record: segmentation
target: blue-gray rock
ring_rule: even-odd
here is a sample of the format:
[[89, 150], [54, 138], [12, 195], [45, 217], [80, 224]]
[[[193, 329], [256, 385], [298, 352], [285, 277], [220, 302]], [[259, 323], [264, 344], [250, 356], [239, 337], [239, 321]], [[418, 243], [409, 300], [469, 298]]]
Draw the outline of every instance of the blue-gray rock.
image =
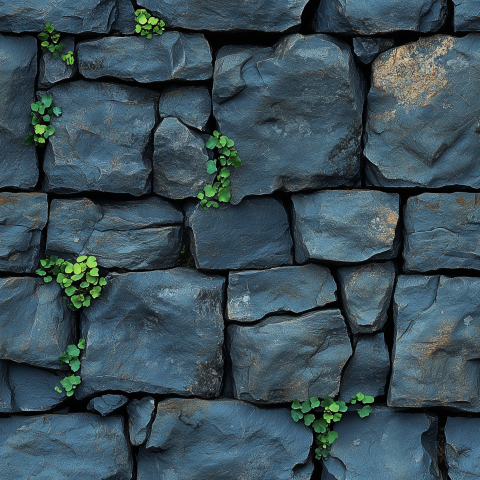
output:
[[447, 467], [450, 480], [475, 480], [478, 476], [480, 469], [480, 450], [478, 442], [480, 431], [480, 418], [449, 417], [446, 422], [445, 431], [446, 440], [445, 453]]
[[46, 148], [44, 163], [47, 191], [58, 193], [70, 193], [95, 190], [105, 192], [130, 194], [138, 197], [151, 191], [151, 162], [152, 150], [151, 141], [152, 131], [155, 126], [155, 117], [157, 94], [153, 91], [140, 88], [109, 83], [80, 81], [57, 85], [48, 91], [53, 95], [55, 104], [63, 108], [62, 117], [52, 119], [52, 124], [56, 129]]
[[176, 118], [165, 118], [156, 130], [154, 137], [153, 172], [153, 188], [155, 193], [168, 198], [177, 199], [196, 197], [197, 193], [203, 190], [205, 186], [213, 183], [215, 175], [207, 173], [206, 164], [210, 157], [205, 146], [205, 140], [201, 134], [187, 127]]
[[403, 480], [407, 479], [438, 480], [442, 479], [438, 466], [437, 453], [438, 422], [435, 416], [423, 413], [402, 413], [380, 406], [373, 406], [373, 410], [369, 417], [361, 419], [355, 411], [345, 413], [341, 421], [335, 424], [334, 430], [338, 433], [339, 437], [331, 447], [329, 460], [324, 461], [321, 480], [351, 480], [364, 479], [387, 480]]
[[281, 202], [273, 198], [263, 198], [254, 197], [243, 200], [239, 205], [222, 204], [216, 209], [204, 210], [197, 201], [192, 201], [186, 204], [185, 208], [186, 216], [186, 226], [190, 239], [190, 249], [198, 269], [232, 269], [236, 270], [252, 268], [261, 269], [292, 264], [292, 240], [287, 215]]
[[408, 31], [429, 33], [438, 31], [444, 24], [447, 13], [447, 0], [406, 0], [400, 3], [393, 0], [377, 0], [369, 2], [341, 0], [321, 0], [313, 21], [314, 32], [365, 35], [384, 33]]
[[160, 36], [156, 35], [150, 40], [140, 36], [122, 37], [106, 37], [96, 40], [91, 40], [79, 43], [76, 47], [80, 74], [89, 79], [96, 79], [104, 77], [111, 77], [143, 83], [160, 82], [172, 80], [192, 81], [212, 79], [213, 70], [211, 50], [208, 42], [203, 34], [186, 34], [173, 31], [169, 31]]
[[182, 246], [183, 234], [183, 214], [181, 209], [167, 201], [156, 197], [148, 197], [144, 199], [120, 202], [93, 201], [86, 198], [76, 199], [55, 199], [51, 202], [46, 248], [47, 254], [63, 258], [75, 258], [81, 255], [94, 255], [100, 267], [134, 270], [149, 270], [175, 267]]
[[232, 173], [232, 203], [237, 205], [246, 195], [265, 195], [277, 190], [292, 191], [349, 185], [354, 185], [359, 176], [364, 96], [364, 79], [355, 64], [350, 46], [337, 39], [323, 35], [297, 35], [284, 36], [275, 46], [261, 49], [254, 47], [226, 47], [218, 52], [215, 67], [213, 94], [213, 108], [219, 131], [233, 139], [244, 164]]
[[[1, 73], [0, 78], [0, 95], [2, 99], [0, 103], [0, 188], [11, 187], [23, 189], [32, 189], [36, 186], [39, 176], [37, 155], [34, 145], [27, 146], [23, 143], [27, 133], [34, 130], [27, 124], [31, 119], [31, 111], [30, 104], [35, 102], [35, 84], [37, 72], [37, 41], [33, 36], [13, 37], [0, 35], [0, 44]], [[5, 18], [2, 9], [7, 6], [3, 1], [0, 7], [0, 31], [6, 31], [1, 25]], [[9, 5], [13, 5], [17, 2], [8, 2]]]
[[453, 0], [454, 10], [454, 29], [456, 32], [469, 31], [479, 32], [480, 28], [480, 0]]
[[196, 399], [171, 399], [158, 403], [156, 418], [146, 447], [140, 447], [138, 458], [138, 480], [169, 480], [174, 478], [183, 479], [208, 480], [215, 478], [226, 480], [310, 480], [313, 470], [313, 465], [309, 454], [313, 438], [310, 429], [299, 423], [293, 422], [288, 409], [279, 408], [265, 410], [243, 402], [228, 400], [204, 401]]
[[385, 263], [372, 263], [360, 266], [342, 268], [338, 270], [339, 287], [345, 313], [353, 334], [364, 333], [371, 333], [381, 330], [387, 320], [387, 312], [391, 302], [395, 279], [395, 267], [392, 262]]
[[0, 271], [20, 273], [32, 273], [39, 267], [42, 230], [48, 222], [48, 206], [47, 195], [40, 193], [0, 193]]
[[380, 54], [386, 51], [394, 46], [394, 39], [390, 38], [374, 38], [357, 37], [353, 39], [354, 53], [361, 63], [365, 64], [369, 64]]
[[134, 446], [138, 446], [144, 443], [150, 434], [152, 424], [154, 419], [155, 411], [155, 401], [153, 397], [145, 397], [141, 399], [135, 399], [129, 402], [127, 406], [130, 443]]
[[442, 268], [454, 269], [459, 268], [480, 270], [480, 246], [478, 241], [480, 233], [480, 214], [479, 195], [474, 193], [461, 193], [427, 193], [414, 197], [409, 198], [404, 210], [405, 239], [403, 255], [405, 271], [416, 271], [425, 272], [432, 271]]
[[220, 395], [223, 371], [223, 361], [224, 325], [222, 313], [225, 278], [217, 276], [210, 276], [189, 268], [178, 268], [170, 270], [110, 275], [107, 279], [108, 284], [102, 291], [101, 301], [93, 303], [91, 308], [83, 310], [81, 314], [81, 330], [87, 346], [82, 357], [82, 383], [75, 391], [81, 397], [109, 390], [163, 394], [173, 394], [211, 398]]
[[438, 188], [446, 185], [480, 187], [480, 164], [477, 160], [480, 138], [477, 131], [477, 112], [480, 107], [480, 98], [476, 93], [476, 87], [480, 82], [480, 60], [475, 53], [480, 47], [480, 36], [472, 34], [462, 38], [441, 35], [423, 38], [415, 42], [392, 49], [378, 57], [372, 67], [372, 86], [368, 95], [365, 146], [367, 184], [386, 187], [409, 187]]
[[0, 418], [0, 462], [4, 479], [25, 479], [48, 480], [59, 479], [80, 480], [86, 479], [105, 480], [132, 480], [133, 463], [130, 448], [124, 433], [123, 419], [119, 417], [111, 417], [103, 418], [97, 415], [84, 413], [73, 413], [68, 415], [52, 414], [37, 416], [14, 416], [10, 418]]
[[328, 268], [312, 264], [302, 266], [280, 267], [267, 270], [252, 270], [241, 272], [231, 272], [229, 276], [227, 308], [226, 312], [228, 319], [244, 322], [259, 320], [269, 313], [284, 312], [300, 313], [336, 301], [336, 283]]
[[48, 89], [58, 82], [72, 78], [78, 73], [78, 62], [76, 58], [73, 65], [69, 65], [64, 61], [62, 60], [61, 56], [66, 54], [70, 51], [72, 51], [75, 57], [75, 41], [74, 37], [61, 38], [61, 43], [65, 45], [60, 57], [55, 58], [49, 50], [41, 53], [38, 85], [40, 89]]
[[313, 396], [321, 397], [326, 396], [335, 397], [339, 392], [342, 370], [352, 354], [350, 341], [344, 320], [339, 310], [324, 310], [305, 314], [299, 317], [285, 316], [270, 317], [252, 326], [229, 325], [227, 332], [227, 345], [232, 365], [233, 390], [235, 398], [258, 403], [286, 403], [296, 398], [303, 401]]
[[480, 309], [478, 299], [480, 295], [480, 278], [433, 276], [399, 276], [394, 298], [395, 342], [392, 355], [393, 369], [388, 398], [388, 406], [417, 408], [426, 407], [447, 407], [462, 411], [480, 412], [480, 395], [478, 379], [480, 375], [480, 367], [476, 359], [480, 357]]
[[158, 17], [163, 19], [169, 28], [183, 28], [191, 30], [228, 31], [248, 31], [281, 32], [298, 28], [301, 22], [301, 15], [309, 0], [278, 0], [274, 2], [267, 0], [259, 0], [254, 4], [232, 0], [226, 0], [219, 2], [212, 0], [205, 1], [199, 0], [187, 0], [180, 2], [172, 2], [168, 0], [141, 0], [137, 3], [146, 8]]
[[112, 31], [117, 31], [125, 35], [134, 34], [135, 32], [135, 27], [137, 23], [135, 20], [135, 11], [131, 0], [117, 0], [117, 13], [116, 18], [112, 26]]
[[106, 416], [113, 412], [124, 405], [128, 401], [128, 397], [122, 395], [109, 394], [94, 398], [87, 404], [87, 409], [91, 411], [95, 411], [99, 413], [103, 416]]
[[208, 88], [203, 86], [173, 86], [165, 89], [160, 96], [159, 105], [159, 112], [160, 118], [175, 117], [188, 126], [200, 130], [205, 130], [212, 111], [212, 104], [210, 94]]
[[0, 413], [10, 413], [13, 411], [12, 400], [12, 394], [9, 382], [8, 373], [8, 362], [0, 360]]
[[383, 333], [367, 335], [360, 336], [357, 340], [354, 353], [347, 365], [342, 377], [340, 391], [340, 400], [347, 402], [355, 395], [360, 392], [366, 395], [377, 397], [385, 394], [387, 378], [390, 371], [390, 356]]
[[75, 315], [67, 306], [67, 302], [62, 298], [63, 294], [59, 285], [53, 281], [46, 284], [39, 278], [21, 277], [0, 278], [0, 358], [47, 368], [60, 369], [58, 357], [66, 350], [68, 345], [75, 343], [76, 335]]
[[292, 196], [293, 231], [295, 246], [295, 260], [302, 264], [310, 259], [346, 263], [362, 262], [370, 260], [395, 258], [399, 245], [399, 237], [396, 233], [399, 217], [399, 207], [400, 199], [398, 194], [367, 190], [334, 191], [334, 190], [317, 192], [312, 194], [301, 194]]

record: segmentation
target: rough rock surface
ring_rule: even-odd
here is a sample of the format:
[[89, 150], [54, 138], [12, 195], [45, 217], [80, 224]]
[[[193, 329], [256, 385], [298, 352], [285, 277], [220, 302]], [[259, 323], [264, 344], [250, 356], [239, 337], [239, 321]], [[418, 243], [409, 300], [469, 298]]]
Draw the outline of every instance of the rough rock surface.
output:
[[477, 160], [480, 140], [477, 130], [477, 115], [480, 108], [480, 99], [475, 90], [480, 81], [480, 60], [476, 54], [480, 46], [480, 35], [471, 35], [461, 38], [437, 35], [395, 48], [383, 54], [373, 63], [372, 84], [368, 97], [365, 154], [368, 160], [366, 166], [367, 184], [388, 187], [408, 187], [439, 188], [450, 184], [480, 188], [480, 164]]
[[399, 276], [394, 299], [394, 316], [396, 336], [392, 357], [393, 371], [390, 385], [388, 402], [389, 406], [407, 407], [449, 407], [464, 411], [480, 412], [480, 396], [478, 380], [480, 373], [480, 309], [478, 299], [480, 295], [480, 279], [463, 277], [451, 278], [440, 276], [414, 276]]
[[47, 368], [59, 368], [58, 359], [68, 345], [74, 343], [76, 337], [75, 316], [67, 307], [67, 303], [62, 297], [62, 292], [59, 285], [54, 282], [45, 284], [40, 278], [20, 277], [0, 278], [0, 359], [6, 359]]
[[210, 158], [206, 148], [204, 136], [186, 126], [176, 118], [165, 118], [156, 130], [154, 137], [153, 172], [153, 188], [155, 193], [168, 198], [179, 199], [194, 197], [207, 185], [212, 185], [215, 176], [206, 173], [206, 163]]
[[456, 32], [469, 31], [479, 32], [480, 28], [480, 0], [453, 0], [454, 8], [454, 28]]
[[247, 480], [310, 480], [313, 470], [313, 465], [309, 457], [310, 449], [313, 440], [311, 431], [301, 424], [296, 424], [291, 420], [289, 409], [273, 409], [263, 410], [247, 403], [229, 400], [204, 401], [196, 399], [173, 399], [158, 403], [156, 418], [146, 447], [140, 447], [138, 462], [138, 480], [168, 480], [173, 478], [203, 480], [218, 478], [224, 480], [242, 479]]
[[61, 59], [62, 55], [66, 55], [69, 51], [72, 51], [75, 57], [75, 41], [74, 37], [67, 37], [61, 39], [60, 43], [64, 44], [65, 48], [59, 57], [55, 58], [50, 51], [41, 52], [38, 86], [46, 89], [61, 81], [69, 79], [75, 76], [78, 71], [78, 62], [76, 58], [73, 65], [66, 65], [68, 64]]
[[143, 83], [160, 82], [171, 80], [193, 81], [198, 80], [207, 80], [212, 78], [213, 71], [211, 51], [208, 42], [202, 34], [186, 34], [178, 32], [169, 31], [160, 36], [156, 35], [151, 39], [137, 36], [123, 37], [106, 37], [98, 40], [86, 41], [79, 44], [77, 48], [79, 71], [85, 78], [96, 79], [104, 77], [111, 77]]
[[150, 270], [174, 267], [178, 258], [183, 240], [183, 214], [180, 208], [158, 197], [149, 197], [145, 199], [120, 202], [94, 202], [86, 198], [68, 200], [54, 199], [51, 204], [46, 247], [48, 255], [52, 254], [61, 258], [73, 258], [83, 255], [94, 255], [99, 265], [106, 268], [119, 268], [131, 270]]
[[116, 193], [126, 193], [137, 196], [150, 192], [151, 186], [151, 148], [149, 144], [154, 126], [157, 94], [152, 91], [136, 87], [108, 83], [77, 81], [58, 85], [49, 90], [55, 100], [55, 104], [63, 108], [63, 115], [59, 118], [54, 118], [51, 123], [56, 129], [46, 148], [44, 164], [47, 191], [59, 193], [70, 193], [93, 190]]
[[460, 268], [480, 270], [480, 247], [478, 239], [480, 234], [480, 195], [473, 193], [465, 193], [427, 193], [408, 199], [404, 212], [405, 240], [403, 255], [405, 260], [404, 267], [405, 271], [416, 271], [425, 272], [445, 268], [451, 269]]
[[394, 40], [390, 38], [371, 38], [357, 37], [353, 39], [354, 52], [357, 58], [364, 64], [368, 64], [372, 62], [380, 54], [386, 51], [394, 46]]
[[117, 15], [112, 27], [112, 31], [118, 31], [125, 35], [135, 34], [135, 27], [137, 23], [135, 20], [134, 8], [131, 0], [117, 0]]
[[375, 405], [369, 417], [362, 419], [353, 411], [347, 412], [340, 421], [334, 425], [339, 437], [331, 447], [329, 459], [324, 462], [321, 480], [349, 480], [360, 479], [393, 480], [418, 479], [427, 480], [442, 480], [437, 465], [437, 418], [423, 413], [403, 413]]
[[130, 443], [134, 446], [138, 446], [144, 443], [150, 434], [151, 426], [153, 422], [155, 410], [155, 401], [153, 397], [145, 397], [141, 399], [135, 399], [129, 402], [127, 406], [129, 431]]
[[106, 416], [113, 412], [124, 405], [128, 401], [128, 397], [122, 395], [109, 394], [94, 398], [87, 404], [87, 409], [91, 411], [95, 411], [99, 413], [103, 416]]
[[267, 270], [253, 270], [241, 272], [231, 272], [229, 276], [226, 312], [228, 319], [244, 322], [259, 320], [269, 313], [284, 312], [300, 313], [336, 301], [336, 283], [328, 268], [312, 264], [302, 266], [280, 267]]
[[12, 400], [13, 402], [12, 394], [9, 382], [8, 373], [8, 362], [0, 360], [0, 413], [10, 413], [13, 411]]
[[293, 208], [293, 229], [295, 245], [295, 257], [297, 262], [302, 263], [312, 259], [339, 262], [361, 262], [369, 260], [394, 258], [397, 252], [398, 246], [396, 232], [399, 216], [399, 194], [368, 190], [334, 191], [323, 191], [307, 195], [301, 194], [292, 196]]
[[133, 465], [130, 449], [124, 434], [123, 418], [115, 417], [103, 418], [97, 415], [81, 413], [73, 413], [67, 415], [53, 414], [38, 416], [16, 416], [9, 418], [0, 418], [0, 463], [2, 467], [2, 475], [7, 479], [19, 479], [34, 478], [40, 480], [50, 480], [58, 478], [76, 480], [88, 478], [102, 480], [131, 480]]
[[322, 397], [327, 395], [333, 397], [338, 394], [342, 371], [352, 353], [352, 349], [344, 320], [339, 310], [327, 310], [305, 314], [299, 317], [285, 316], [271, 317], [252, 326], [229, 325], [227, 335], [227, 345], [232, 364], [234, 398], [261, 403], [286, 403], [296, 398], [303, 401], [312, 396]]
[[[1, 61], [0, 94], [0, 188], [10, 187], [26, 189], [33, 189], [37, 183], [39, 177], [37, 156], [34, 145], [25, 146], [23, 142], [28, 132], [33, 131], [29, 124], [31, 111], [30, 104], [35, 101], [35, 83], [37, 71], [37, 40], [32, 36], [20, 37], [1, 36], [0, 38], [0, 57]], [[0, 5], [0, 31], [6, 31], [1, 28], [1, 24], [5, 19], [3, 9], [8, 7], [3, 1]], [[15, 3], [8, 2], [9, 6]]]
[[190, 237], [190, 248], [197, 268], [206, 269], [228, 269], [267, 268], [292, 264], [292, 240], [286, 211], [280, 201], [273, 198], [252, 198], [244, 199], [240, 205], [221, 204], [218, 209], [204, 210], [198, 202], [191, 201], [185, 206], [186, 218], [186, 227]]
[[338, 270], [339, 288], [347, 319], [354, 334], [363, 333], [372, 333], [381, 330], [387, 320], [387, 312], [391, 301], [395, 280], [395, 265], [390, 262], [385, 263], [373, 263], [356, 267], [346, 267]]
[[359, 176], [362, 127], [362, 114], [364, 98], [364, 80], [356, 66], [349, 45], [328, 36], [299, 34], [284, 37], [274, 47], [261, 49], [253, 47], [238, 48], [226, 47], [218, 52], [215, 67], [213, 95], [214, 114], [221, 132], [234, 140], [243, 164], [232, 175], [232, 203], [237, 205], [246, 195], [265, 195], [277, 190], [290, 191], [347, 185], [353, 185]]
[[121, 274], [114, 274], [107, 278], [108, 285], [102, 290], [102, 301], [94, 303], [91, 308], [82, 310], [81, 319], [82, 338], [86, 339], [87, 346], [82, 357], [82, 384], [75, 390], [81, 397], [108, 390], [165, 394], [192, 395], [210, 398], [219, 396], [223, 372], [223, 357], [224, 327], [222, 313], [222, 301], [225, 279], [217, 276], [210, 276], [187, 268], [177, 268], [171, 270]]
[[48, 220], [48, 206], [47, 195], [40, 193], [6, 193], [0, 193], [0, 271], [20, 273], [32, 273], [38, 268], [40, 256], [41, 240], [41, 233]]

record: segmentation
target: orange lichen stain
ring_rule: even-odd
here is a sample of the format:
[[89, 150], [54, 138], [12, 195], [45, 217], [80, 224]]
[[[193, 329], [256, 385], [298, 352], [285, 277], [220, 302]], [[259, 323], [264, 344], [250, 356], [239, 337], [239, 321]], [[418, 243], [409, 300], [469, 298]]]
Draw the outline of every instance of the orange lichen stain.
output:
[[18, 198], [15, 197], [15, 196], [8, 194], [5, 196], [0, 196], [0, 205], [6, 204], [9, 203], [14, 204], [18, 204]]
[[377, 215], [370, 221], [373, 225], [373, 230], [375, 231], [375, 235], [378, 239], [386, 244], [390, 244], [394, 240], [396, 227], [398, 223], [399, 217], [398, 213], [394, 211], [387, 209], [382, 209], [377, 211]]
[[465, 198], [462, 196], [458, 196], [457, 199], [457, 203], [460, 205], [464, 205], [466, 202]]
[[431, 210], [437, 210], [441, 207], [439, 207], [439, 203], [434, 203], [436, 204], [427, 205], [425, 205], [421, 208], [424, 209], [422, 208], [427, 208]]

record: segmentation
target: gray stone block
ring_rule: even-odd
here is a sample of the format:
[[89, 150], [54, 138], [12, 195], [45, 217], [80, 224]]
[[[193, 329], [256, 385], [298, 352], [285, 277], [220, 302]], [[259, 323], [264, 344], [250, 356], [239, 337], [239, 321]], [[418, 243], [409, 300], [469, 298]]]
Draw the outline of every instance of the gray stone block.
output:
[[127, 406], [130, 443], [134, 446], [138, 446], [144, 443], [150, 434], [151, 428], [155, 414], [155, 401], [153, 397], [145, 397], [139, 400], [135, 399], [129, 402]]
[[480, 29], [480, 0], [453, 0], [454, 10], [454, 29], [456, 32], [469, 31], [478, 32]]
[[0, 360], [0, 413], [11, 413], [13, 410], [12, 400], [13, 402], [12, 394], [9, 382], [8, 371], [8, 362]]
[[371, 38], [357, 37], [353, 39], [354, 53], [361, 63], [365, 64], [369, 64], [376, 59], [378, 55], [388, 50], [394, 46], [394, 40], [390, 38]]
[[94, 398], [87, 404], [87, 409], [91, 411], [95, 411], [99, 413], [103, 416], [106, 416], [113, 412], [124, 405], [128, 401], [128, 397], [122, 395], [109, 394]]

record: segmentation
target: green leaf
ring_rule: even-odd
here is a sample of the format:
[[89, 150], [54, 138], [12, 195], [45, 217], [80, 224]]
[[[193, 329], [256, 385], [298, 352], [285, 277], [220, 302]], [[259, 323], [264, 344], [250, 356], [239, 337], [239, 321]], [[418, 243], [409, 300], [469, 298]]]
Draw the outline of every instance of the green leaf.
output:
[[235, 142], [232, 140], [228, 138], [227, 139], [227, 147], [230, 148], [234, 146]]
[[67, 396], [69, 397], [73, 395], [74, 394], [73, 390], [66, 392]]
[[141, 25], [145, 25], [147, 23], [147, 19], [145, 15], [146, 14], [142, 14], [138, 16], [137, 20]]
[[81, 268], [80, 264], [76, 263], [73, 266], [75, 276], [76, 275], [77, 275], [81, 273]]
[[230, 176], [230, 172], [228, 168], [222, 168], [222, 169], [219, 174], [218, 177], [224, 178], [228, 178]]
[[338, 433], [334, 431], [329, 431], [326, 436], [327, 440], [328, 443], [330, 444], [334, 443], [335, 440], [338, 439]]
[[84, 275], [83, 273], [79, 273], [81, 274], [74, 275], [71, 277], [73, 281], [77, 281], [81, 279]]
[[80, 350], [74, 345], [69, 345], [67, 348], [67, 353], [72, 356], [77, 356], [80, 354]]
[[209, 149], [213, 149], [215, 148], [217, 144], [217, 140], [215, 137], [211, 136], [206, 143], [206, 147]]
[[83, 255], [85, 256], [80, 256], [76, 259], [77, 263], [80, 263], [85, 261], [86, 259], [87, 261], [87, 256]]
[[310, 401], [312, 408], [316, 408], [320, 406], [320, 399], [319, 401], [318, 397], [312, 397], [311, 396]]
[[325, 408], [328, 407], [334, 403], [334, 401], [330, 398], [325, 396], [323, 400], [321, 402], [321, 406]]
[[37, 103], [32, 103], [31, 106], [31, 110], [34, 112], [38, 112], [39, 105], [38, 107]]
[[323, 417], [327, 423], [331, 423], [331, 422], [333, 419], [333, 414], [329, 413], [328, 414], [327, 412], [323, 414]]
[[45, 276], [46, 274], [46, 272], [45, 271], [41, 269], [37, 269], [36, 271], [36, 275], [37, 274], [40, 276]]
[[303, 418], [303, 413], [297, 410], [292, 410], [291, 412], [291, 416], [295, 422], [297, 422]]
[[90, 284], [88, 283], [90, 282], [85, 281], [80, 284], [80, 288], [88, 288]]
[[72, 264], [68, 262], [66, 262], [65, 271], [65, 273], [70, 274], [68, 273], [73, 273], [74, 269], [74, 268], [73, 264]]
[[136, 33], [140, 33], [142, 29], [141, 25], [136, 25], [135, 29]]
[[306, 426], [310, 426], [314, 421], [315, 420], [315, 416], [312, 414], [308, 414], [304, 416], [304, 422]]
[[212, 174], [216, 172], [217, 171], [216, 162], [212, 160], [210, 160], [206, 162], [207, 172], [208, 174]]
[[92, 268], [90, 272], [89, 272], [92, 277], [97, 277], [99, 276], [99, 272], [98, 268]]
[[340, 413], [335, 413], [333, 416], [333, 422], [337, 422], [341, 420], [342, 416], [342, 414]]
[[342, 413], [347, 411], [348, 409], [348, 408], [345, 402], [341, 401], [338, 401], [336, 402], [339, 407], [339, 411], [342, 412]]
[[43, 121], [48, 122], [52, 121], [51, 120], [51, 117], [48, 115], [46, 115], [42, 117], [43, 119]]
[[43, 279], [45, 283], [47, 283], [51, 282], [53, 278], [50, 276], [45, 276]]
[[29, 144], [30, 146], [32, 142], [34, 137], [32, 133], [28, 133], [25, 139], [24, 140], [24, 144], [28, 146]]
[[83, 300], [83, 306], [85, 307], [89, 307], [91, 302], [91, 299], [92, 297], [88, 295], [85, 298], [84, 302]]
[[217, 138], [219, 138], [221, 135], [221, 133], [215, 130], [213, 133], [213, 136]]
[[101, 277], [99, 280], [99, 285], [101, 286], [105, 286], [107, 283], [104, 277]]
[[41, 98], [42, 98], [42, 102], [45, 107], [47, 108], [51, 106], [52, 102], [52, 97], [51, 93], [50, 95], [43, 94]]
[[362, 401], [363, 404], [370, 404], [374, 403], [374, 397], [370, 396], [365, 396], [363, 400]]
[[80, 349], [85, 349], [86, 345], [86, 340], [84, 339], [80, 339], [77, 346]]
[[356, 398], [358, 401], [362, 401], [365, 397], [362, 393], [357, 393]]
[[70, 367], [73, 372], [77, 372], [80, 368], [80, 366], [81, 364], [79, 359], [77, 358], [70, 362]]
[[206, 197], [211, 197], [215, 196], [217, 189], [210, 185], [208, 185], [204, 187], [204, 189]]
[[220, 188], [218, 194], [218, 200], [221, 202], [229, 202], [231, 197], [231, 196], [230, 192], [228, 188]]
[[319, 419], [314, 421], [312, 426], [315, 432], [318, 433], [325, 433], [327, 430], [328, 426], [327, 422], [323, 419]]
[[308, 400], [304, 402], [303, 401], [301, 410], [303, 413], [307, 413], [311, 411], [311, 405], [309, 400]]
[[89, 256], [87, 259], [86, 263], [87, 267], [92, 268], [98, 267], [97, 266], [97, 264], [96, 257], [92, 256]]
[[222, 147], [225, 147], [227, 142], [227, 138], [226, 136], [222, 136], [219, 138], [219, 142]]
[[57, 386], [55, 386], [55, 390], [59, 393], [63, 393], [63, 391]]
[[54, 134], [55, 130], [55, 128], [51, 125], [49, 125], [46, 127], [45, 138], [49, 138], [50, 136]]
[[53, 109], [53, 114], [58, 117], [62, 114], [63, 110], [59, 107], [55, 106]]
[[198, 198], [201, 200], [203, 200], [205, 195], [204, 194], [203, 192], [199, 192], [197, 195], [197, 199]]
[[149, 18], [148, 23], [152, 25], [157, 25], [159, 21], [158, 19], [152, 16], [153, 17]]
[[63, 281], [63, 286], [65, 287], [69, 287], [71, 286], [73, 282], [72, 279], [65, 278]]
[[60, 365], [67, 364], [69, 363], [72, 358], [68, 353], [65, 352], [61, 354], [59, 358]]
[[372, 410], [372, 408], [370, 405], [366, 405], [362, 408], [357, 410], [358, 415], [362, 418], [368, 417]]
[[61, 384], [65, 391], [68, 392], [72, 390], [73, 388], [73, 386], [70, 380], [70, 377], [66, 377], [60, 381]]
[[77, 289], [76, 288], [75, 286], [72, 286], [65, 288], [65, 293], [70, 297], [75, 294]]
[[328, 407], [330, 411], [336, 413], [334, 412], [338, 412], [340, 407], [336, 403], [335, 401], [334, 403], [333, 403]]
[[96, 284], [98, 280], [98, 278], [91, 276], [87, 271], [86, 275], [86, 279], [89, 283], [94, 284]]
[[296, 410], [300, 410], [301, 408], [301, 404], [298, 399], [294, 399], [292, 403], [292, 404], [291, 408]]
[[37, 124], [34, 128], [36, 134], [38, 134], [43, 135], [41, 134], [45, 133], [47, 127], [46, 125]]
[[83, 301], [84, 300], [83, 295], [78, 295], [71, 297], [72, 305], [78, 309], [82, 307]]

